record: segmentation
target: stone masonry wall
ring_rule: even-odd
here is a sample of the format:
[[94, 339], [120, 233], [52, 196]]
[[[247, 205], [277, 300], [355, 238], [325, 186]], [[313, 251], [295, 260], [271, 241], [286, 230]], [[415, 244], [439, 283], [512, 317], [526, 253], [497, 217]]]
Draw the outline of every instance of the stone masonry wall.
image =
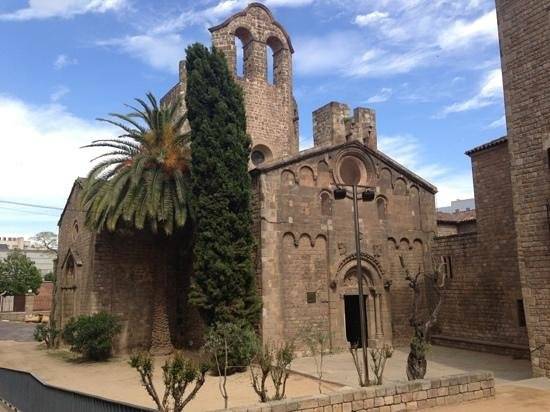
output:
[[519, 270], [526, 314], [533, 371], [535, 375], [550, 376], [550, 289], [547, 284], [550, 277], [550, 224], [548, 214], [548, 204], [550, 197], [550, 170], [548, 148], [550, 144], [550, 67], [550, 8], [547, 0], [496, 0], [496, 6], [499, 28], [510, 158], [514, 210], [517, 234], [517, 246]]
[[428, 380], [418, 380], [406, 383], [344, 390], [335, 393], [297, 398], [288, 399], [243, 407], [229, 408], [229, 412], [276, 412], [293, 411], [316, 412], [389, 412], [415, 410], [447, 405], [455, 405], [475, 400], [490, 399], [495, 396], [495, 386], [493, 373], [480, 371], [459, 375], [455, 375]]
[[261, 281], [264, 307], [262, 324], [265, 340], [295, 339], [300, 337], [305, 325], [311, 325], [329, 333], [333, 349], [346, 348], [345, 297], [357, 294], [357, 282], [354, 269], [356, 263], [351, 199], [335, 201], [332, 192], [335, 182], [341, 182], [341, 162], [347, 158], [357, 159], [364, 168], [363, 184], [377, 186], [377, 199], [369, 203], [359, 202], [360, 227], [362, 234], [362, 267], [366, 274], [365, 285], [369, 344], [374, 346], [386, 343], [402, 344], [409, 340], [411, 332], [408, 322], [411, 300], [411, 294], [399, 264], [401, 254], [413, 268], [429, 266], [429, 241], [435, 232], [435, 210], [433, 188], [405, 171], [378, 152], [371, 151], [356, 141], [344, 145], [311, 149], [285, 161], [256, 169], [257, 195], [261, 202], [261, 215], [255, 218], [261, 221]]
[[512, 207], [511, 181], [507, 146], [505, 139], [502, 143], [482, 150], [469, 152], [471, 156], [476, 204], [477, 233], [463, 234], [435, 238], [433, 249], [434, 258], [451, 257], [451, 268], [444, 295], [444, 302], [438, 324], [441, 330], [436, 340], [437, 343], [503, 353], [527, 353], [527, 335], [525, 326], [521, 324], [520, 314], [522, 298], [518, 271], [515, 241], [515, 231]]

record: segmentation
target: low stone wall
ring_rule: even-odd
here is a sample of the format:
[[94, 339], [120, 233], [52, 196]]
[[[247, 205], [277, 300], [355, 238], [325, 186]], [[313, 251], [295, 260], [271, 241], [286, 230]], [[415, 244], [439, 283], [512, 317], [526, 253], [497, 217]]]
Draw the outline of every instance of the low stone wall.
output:
[[293, 411], [316, 412], [389, 412], [413, 410], [460, 403], [485, 398], [491, 398], [495, 396], [494, 379], [492, 372], [479, 371], [465, 374], [413, 381], [403, 383], [364, 388], [348, 389], [330, 394], [296, 398], [244, 407], [233, 408], [228, 410], [235, 412], [282, 412]]

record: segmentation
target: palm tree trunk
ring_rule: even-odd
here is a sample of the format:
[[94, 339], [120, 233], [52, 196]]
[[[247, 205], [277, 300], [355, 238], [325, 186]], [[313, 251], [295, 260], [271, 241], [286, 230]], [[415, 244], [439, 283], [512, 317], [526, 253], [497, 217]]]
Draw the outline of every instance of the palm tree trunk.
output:
[[160, 255], [160, 260], [156, 266], [154, 276], [153, 289], [154, 287], [153, 300], [151, 346], [150, 350], [151, 354], [160, 356], [169, 354], [173, 352], [174, 348], [171, 341], [170, 326], [168, 308], [168, 297], [167, 260], [166, 248], [162, 245]]

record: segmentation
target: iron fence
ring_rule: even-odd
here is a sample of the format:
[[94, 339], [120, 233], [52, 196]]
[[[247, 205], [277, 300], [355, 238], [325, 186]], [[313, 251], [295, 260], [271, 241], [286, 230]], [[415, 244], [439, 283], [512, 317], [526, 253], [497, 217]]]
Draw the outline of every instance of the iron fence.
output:
[[155, 409], [146, 408], [106, 399], [56, 387], [43, 382], [31, 373], [0, 367], [0, 398], [8, 403], [18, 410], [24, 412], [130, 412], [155, 411]]

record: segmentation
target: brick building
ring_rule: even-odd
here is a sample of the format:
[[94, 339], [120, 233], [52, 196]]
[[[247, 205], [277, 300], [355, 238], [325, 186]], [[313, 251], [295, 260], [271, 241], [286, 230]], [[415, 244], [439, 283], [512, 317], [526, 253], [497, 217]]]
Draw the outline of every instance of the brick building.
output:
[[514, 246], [517, 250], [518, 264], [525, 309], [530, 348], [533, 352], [531, 357], [534, 374], [550, 376], [550, 263], [550, 68], [550, 6], [547, 0], [496, 0], [501, 50], [511, 175], [513, 207], [516, 235]]
[[[434, 240], [433, 249], [434, 257], [443, 259], [448, 265], [448, 279], [444, 293], [445, 303], [441, 311], [438, 325], [440, 329], [434, 339], [436, 343], [493, 352], [527, 356], [528, 346], [515, 240], [516, 234], [512, 201], [512, 181], [507, 137], [502, 137], [465, 152], [471, 157], [475, 199], [475, 211], [454, 213], [450, 219], [438, 213], [438, 237]], [[454, 226], [449, 222], [454, 219]], [[457, 232], [452, 232], [453, 226]]]
[[[314, 148], [299, 152], [297, 104], [293, 96], [292, 61], [293, 50], [290, 37], [265, 6], [254, 3], [211, 30], [213, 45], [224, 52], [230, 67], [244, 91], [248, 131], [252, 140], [251, 168], [254, 208], [254, 230], [258, 244], [256, 267], [259, 288], [263, 299], [262, 332], [265, 340], [295, 338], [306, 324], [330, 332], [332, 348], [347, 347], [349, 341], [357, 341], [359, 333], [357, 288], [351, 199], [333, 200], [332, 191], [337, 185], [358, 179], [360, 184], [376, 187], [376, 200], [358, 205], [362, 237], [362, 271], [366, 294], [369, 345], [378, 345], [384, 342], [405, 343], [411, 337], [408, 325], [410, 291], [399, 266], [399, 255], [403, 255], [412, 267], [430, 270], [430, 242], [436, 231], [435, 187], [377, 150], [376, 120], [374, 111], [366, 108], [355, 108], [352, 114], [346, 104], [331, 102], [313, 113]], [[157, 269], [149, 251], [157, 246], [139, 234], [92, 234], [84, 225], [84, 213], [78, 209], [79, 182], [77, 180], [60, 221], [57, 304], [56, 315], [60, 325], [72, 316], [102, 310], [114, 312], [123, 319], [124, 327], [119, 348], [148, 344], [150, 337], [152, 287], [151, 279]], [[191, 343], [198, 324], [194, 313], [186, 308], [186, 292], [189, 281], [189, 268], [178, 259], [178, 243], [173, 241], [169, 249], [174, 261], [169, 276], [173, 285], [172, 314], [185, 313], [184, 319], [175, 320], [181, 343]], [[181, 63], [179, 81], [164, 98], [164, 102], [184, 96], [186, 85], [185, 67]], [[243, 43], [243, 75], [237, 75], [237, 39]], [[273, 67], [268, 67], [267, 52], [273, 53]]]

